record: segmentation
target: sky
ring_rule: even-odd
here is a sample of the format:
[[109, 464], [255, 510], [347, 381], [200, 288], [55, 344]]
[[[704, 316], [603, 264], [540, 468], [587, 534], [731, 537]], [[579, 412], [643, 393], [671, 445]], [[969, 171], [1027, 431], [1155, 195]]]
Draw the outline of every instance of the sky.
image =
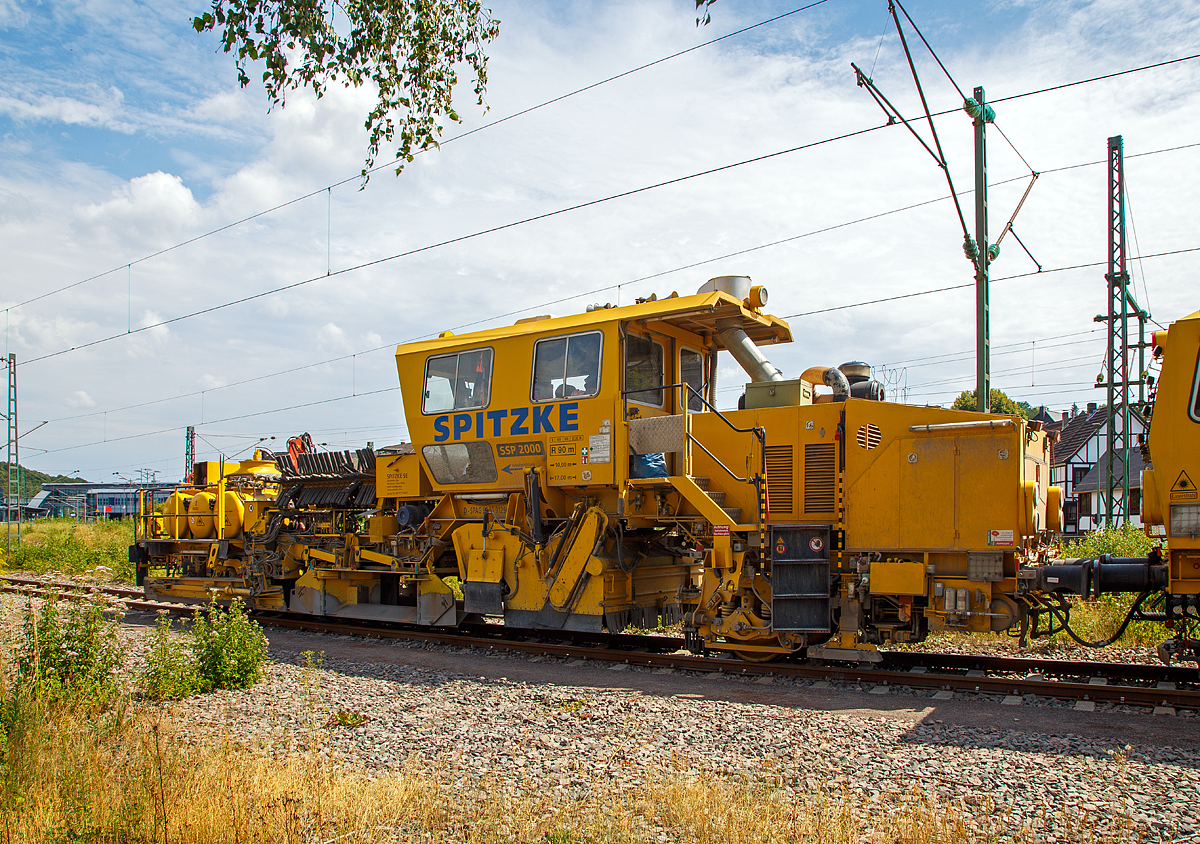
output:
[[[490, 46], [486, 109], [476, 106], [466, 83], [442, 148], [421, 154], [398, 176], [385, 169], [360, 184], [372, 91], [333, 89], [320, 101], [298, 92], [273, 112], [260, 85], [239, 88], [234, 66], [212, 33], [198, 35], [189, 23], [202, 1], [0, 0], [0, 294], [6, 354], [16, 355], [22, 465], [99, 481], [154, 471], [161, 481], [182, 477], [186, 426], [197, 427], [199, 459], [232, 458], [305, 431], [332, 449], [407, 440], [394, 360], [396, 343], [510, 323], [525, 315], [578, 313], [589, 305], [694, 290], [714, 275], [749, 275], [771, 293], [767, 311], [789, 319], [796, 342], [766, 350], [773, 363], [791, 377], [811, 366], [868, 361], [894, 400], [946, 406], [975, 383], [973, 266], [963, 257], [961, 227], [941, 169], [903, 125], [892, 125], [854, 76], [855, 61], [908, 119], [920, 117], [920, 101], [884, 0], [831, 0], [706, 46], [698, 45], [806, 5], [800, 2], [716, 2], [710, 26], [698, 27], [690, 0], [492, 3], [501, 34]], [[1039, 94], [1049, 88], [1200, 53], [1200, 6], [1186, 0], [979, 0], [907, 0], [905, 7], [963, 92], [983, 86], [998, 115], [988, 135], [989, 227], [994, 240], [1037, 171], [1041, 174], [1019, 213], [1009, 236], [991, 270], [992, 386], [1056, 414], [1105, 397], [1094, 385], [1104, 359], [1107, 249], [1107, 138], [1124, 137], [1130, 256], [1137, 298], [1161, 326], [1200, 308], [1191, 266], [1200, 243], [1200, 58]], [[956, 189], [974, 188], [973, 131], [958, 92], [909, 28], [906, 32], [931, 107]], [[734, 406], [745, 377], [723, 354], [721, 406]], [[699, 48], [492, 126], [497, 120], [693, 47]], [[560, 210], [552, 216], [476, 236], [463, 237]], [[959, 198], [973, 231], [974, 195]]]

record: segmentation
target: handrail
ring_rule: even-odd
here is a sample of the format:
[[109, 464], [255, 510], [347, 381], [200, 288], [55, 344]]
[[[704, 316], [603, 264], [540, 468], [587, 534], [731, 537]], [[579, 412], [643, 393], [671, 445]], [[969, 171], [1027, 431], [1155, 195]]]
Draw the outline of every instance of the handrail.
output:
[[753, 484], [754, 478], [743, 478], [733, 473], [734, 472], [724, 465], [722, 461], [714, 455], [695, 437], [690, 432], [686, 432], [687, 438], [697, 445], [719, 466], [728, 474], [737, 481], [742, 483]]
[[733, 425], [724, 414], [711, 404], [690, 384], [686, 382], [681, 382], [675, 384], [621, 391], [622, 397], [634, 393], [651, 392], [662, 390], [676, 389], [680, 387], [685, 387], [693, 394], [707, 407], [718, 416], [734, 431], [740, 433], [756, 433], [761, 441], [765, 438], [765, 429], [760, 427], [742, 428]]
[[[765, 483], [766, 476], [765, 429], [759, 426], [747, 428], [740, 428], [735, 425], [687, 381], [673, 384], [627, 390], [621, 391], [622, 398], [635, 393], [652, 392], [672, 390], [684, 387], [690, 394], [694, 394], [703, 404], [735, 432], [753, 434], [759, 442], [761, 473], [757, 476], [744, 478], [734, 473], [684, 426], [684, 432], [687, 440], [697, 445], [721, 468], [737, 482], [749, 484], [755, 486], [760, 542], [760, 551], [765, 548], [764, 532], [766, 516], [764, 509], [766, 497], [760, 484]], [[689, 401], [682, 402], [684, 418], [689, 412], [688, 407]], [[686, 455], [688, 465], [690, 470], [690, 458]]]

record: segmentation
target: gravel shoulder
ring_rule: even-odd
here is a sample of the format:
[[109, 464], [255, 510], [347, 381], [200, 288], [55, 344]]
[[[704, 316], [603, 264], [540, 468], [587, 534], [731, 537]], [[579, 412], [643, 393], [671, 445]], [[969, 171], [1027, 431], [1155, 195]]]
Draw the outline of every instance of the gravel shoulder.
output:
[[[631, 787], [665, 767], [772, 783], [799, 798], [821, 793], [850, 795], [865, 810], [881, 810], [914, 789], [960, 806], [968, 822], [1002, 814], [1006, 828], [1034, 833], [1040, 841], [1072, 840], [1080, 824], [1095, 831], [1142, 830], [1146, 841], [1175, 841], [1200, 833], [1200, 718], [1189, 712], [1155, 717], [1148, 709], [1099, 705], [1096, 712], [1078, 712], [1065, 703], [1043, 701], [1004, 707], [996, 697], [975, 695], [937, 701], [930, 692], [894, 689], [881, 696], [860, 685], [819, 686], [804, 680], [690, 674], [683, 672], [267, 628], [272, 662], [267, 680], [248, 690], [203, 695], [170, 705], [171, 713], [193, 741], [219, 735], [276, 756], [314, 750], [336, 763], [380, 774], [401, 769], [427, 771], [456, 788], [551, 789], [567, 798], [588, 790], [600, 778]], [[152, 619], [130, 615], [123, 628], [135, 641]]]

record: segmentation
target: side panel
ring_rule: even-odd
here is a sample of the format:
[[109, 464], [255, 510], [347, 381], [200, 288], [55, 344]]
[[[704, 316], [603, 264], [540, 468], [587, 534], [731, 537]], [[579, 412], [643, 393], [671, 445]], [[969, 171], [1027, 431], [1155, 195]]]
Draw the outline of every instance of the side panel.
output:
[[924, 437], [905, 437], [899, 440], [899, 487], [895, 498], [897, 509], [899, 548], [944, 549], [958, 544], [956, 470], [956, 440], [953, 436]]
[[[965, 423], [1004, 418], [957, 411], [851, 400], [846, 403], [846, 495], [847, 549], [852, 552], [874, 551], [947, 552], [1019, 547], [1024, 533], [1032, 535], [1032, 518], [1021, 518], [1026, 498], [1040, 497], [1043, 512], [1045, 505], [1045, 483], [1038, 493], [1031, 484], [1027, 494], [1020, 486], [1024, 446], [1021, 424], [999, 428], [910, 430], [911, 426]], [[1041, 439], [1035, 441], [1040, 453]]]

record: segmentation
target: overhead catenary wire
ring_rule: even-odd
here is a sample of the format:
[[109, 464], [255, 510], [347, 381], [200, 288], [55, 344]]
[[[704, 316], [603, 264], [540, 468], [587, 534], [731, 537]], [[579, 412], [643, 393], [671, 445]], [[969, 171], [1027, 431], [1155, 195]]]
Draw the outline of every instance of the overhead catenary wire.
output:
[[[228, 422], [258, 417], [271, 414], [306, 408], [352, 399], [399, 391], [399, 385], [371, 391], [333, 397], [282, 407], [245, 413], [207, 421], [206, 425], [224, 424]], [[103, 445], [169, 433], [177, 433], [186, 429], [187, 425], [176, 425], [160, 429], [117, 437], [109, 437], [102, 440], [45, 450], [45, 454], [58, 453], [99, 445]]]
[[340, 276], [476, 238], [631, 196], [804, 150], [870, 133], [884, 126], [875, 126], [849, 132], [801, 145], [628, 190], [465, 234], [365, 262], [329, 273], [311, 277], [164, 320], [142, 326], [132, 331], [109, 335], [95, 340], [21, 361], [17, 365], [27, 365], [106, 343], [118, 339], [257, 300], [319, 281]]
[[[479, 237], [664, 187], [707, 176], [874, 132], [895, 124], [883, 124], [844, 133], [797, 146], [617, 193], [541, 214], [506, 223], [344, 268], [329, 274], [312, 277], [165, 320], [145, 325], [129, 332], [114, 334], [86, 343], [27, 359], [17, 365], [26, 365], [99, 345], [123, 337], [158, 328], [297, 288], [324, 279], [342, 275]], [[1200, 58], [1200, 53], [1174, 59], [996, 99], [991, 102], [1009, 101], [1076, 86]], [[938, 116], [958, 111], [951, 109], [930, 115]]]
[[[1055, 371], [1066, 368], [1071, 369], [1080, 368], [1079, 362], [1094, 360], [1094, 355], [1082, 355], [1053, 362], [1060, 365], [1043, 365], [1039, 370], [1044, 372]], [[915, 389], [946, 384], [961, 383], [973, 377], [973, 373], [969, 373], [921, 383], [909, 385], [910, 389]], [[1013, 375], [1029, 371], [1030, 365], [1021, 366], [997, 371], [993, 373], [998, 376]]]
[[[1198, 56], [1193, 56], [1161, 63], [1154, 65], [1149, 65], [1144, 68], [1138, 68], [1121, 72], [1122, 73], [1137, 72], [1135, 71], [1161, 66], [1164, 64], [1172, 64], [1178, 61], [1184, 61], [1192, 58], [1196, 58]], [[1101, 79], [1107, 79], [1120, 74], [1108, 74], [1101, 77], [1095, 77], [1089, 80], [1082, 80], [1079, 82], [1070, 84], [1082, 84], [1089, 81], [1095, 81]], [[1137, 256], [1138, 261], [1139, 260], [1144, 257], [1156, 257], [1160, 255], [1173, 254], [1177, 254], [1180, 252], [1187, 252], [1194, 251], [1196, 250], [1178, 250], [1174, 252], [1161, 253], [1157, 253], [1157, 255]], [[1052, 88], [1042, 89], [1038, 92], [1030, 92], [1030, 94], [1035, 93], [1042, 93], [1053, 90], [1058, 90], [1066, 86], [1053, 86]], [[1184, 148], [1188, 146], [1195, 146], [1193, 145], [1185, 145], [1177, 148]], [[1071, 269], [1069, 268], [1058, 268], [1058, 272], [1064, 269]], [[1020, 277], [1022, 276], [1014, 276], [1005, 278], [1012, 278]], [[997, 281], [1006, 280], [1003, 278], [998, 278]], [[1012, 98], [1006, 97], [1000, 99], [1014, 99]], [[1088, 166], [1085, 164], [1083, 165], [1072, 165], [1075, 166]], [[865, 130], [869, 132], [874, 130]], [[866, 305], [871, 303], [862, 303]], [[1079, 265], [1082, 266], [1089, 266], [1087, 265]], [[1032, 275], [1030, 274], [1022, 274], [1025, 275]]]
[[[879, 304], [949, 291], [974, 287], [974, 281], [967, 283], [902, 294], [843, 305], [829, 307], [785, 316], [784, 319], [793, 319], [844, 310], [868, 305]], [[1005, 281], [1043, 274], [1098, 267], [1107, 265], [1107, 260], [1073, 265], [993, 278], [991, 282]], [[1136, 256], [1134, 260], [1169, 256], [1200, 251], [1200, 246]]]
[[[882, 363], [877, 366], [887, 369], [902, 367], [906, 369], [917, 369], [933, 366], [941, 366], [975, 359], [973, 351], [964, 351], [935, 360], [930, 360], [918, 363]], [[1031, 344], [1041, 344], [1042, 340], [1028, 340], [1018, 344], [1009, 344], [1003, 351], [998, 351], [993, 347], [992, 357], [997, 358], [1014, 355], [1024, 354], [1030, 351]], [[1036, 346], [1039, 351], [1082, 345], [1099, 342], [1102, 338], [1096, 336], [1083, 339]]]
[[[697, 267], [846, 227], [945, 201], [949, 197], [942, 196], [843, 222], [672, 268], [618, 283], [523, 307], [516, 310], [497, 314], [449, 327], [454, 331], [513, 316], [533, 310], [541, 310], [557, 304], [597, 294]], [[410, 342], [430, 335], [426, 334], [400, 341], [387, 343], [326, 359], [236, 381], [226, 384], [108, 409], [91, 411], [54, 418], [49, 421], [56, 422], [86, 418], [106, 413], [126, 411], [227, 389], [342, 361], [391, 348], [402, 342]], [[1051, 174], [1108, 163], [1106, 158], [1048, 169], [1043, 174]], [[1139, 153], [1128, 158], [1148, 156], [1200, 147], [1200, 142]], [[948, 288], [940, 288], [906, 295], [905, 299], [968, 286], [958, 285]], [[990, 183], [989, 188], [1020, 180], [1023, 176]], [[874, 300], [849, 305], [844, 308], [856, 307], [878, 303]], [[963, 195], [972, 193], [973, 189], [962, 191]], [[792, 315], [784, 318], [795, 318], [803, 315]], [[899, 365], [902, 361], [886, 365]]]
[[[258, 417], [291, 410], [302, 409], [331, 403], [398, 391], [398, 385], [371, 391], [349, 394], [287, 406], [249, 412], [219, 419], [205, 421], [206, 425], [222, 424], [232, 421]], [[118, 437], [106, 437], [101, 440], [54, 449], [46, 450], [45, 454], [58, 453], [77, 449], [185, 430], [186, 425], [177, 425], [152, 431]], [[1200, 251], [1200, 246], [1187, 249], [1176, 250], [1142, 257], [1159, 257]], [[1053, 269], [1045, 272], [1051, 272], [1102, 266], [1105, 262], [1092, 263]], [[993, 281], [1008, 280], [1036, 274], [1036, 272], [996, 279]], [[875, 302], [867, 302], [842, 307], [854, 307]]]
[[[696, 51], [824, 4], [830, 0], [816, 0], [807, 4], [627, 70], [510, 114], [438, 142], [435, 146], [416, 150], [414, 155], [457, 141], [589, 91]], [[163, 255], [270, 214], [324, 193], [331, 194], [332, 189], [357, 181], [364, 176], [394, 166], [392, 161], [334, 182], [305, 194], [226, 224], [107, 270], [25, 300], [5, 308], [7, 312], [75, 288], [118, 271]]]
[[[959, 352], [952, 352], [888, 362], [880, 366], [893, 367], [950, 356], [963, 355], [973, 355], [975, 350], [963, 350]], [[1048, 337], [1036, 338], [1035, 342], [1041, 342], [1098, 333], [1105, 329], [1096, 328], [1085, 331], [1073, 332]], [[996, 345], [991, 348], [994, 350], [1022, 346], [1032, 341], [1027, 340], [1016, 342]]]

